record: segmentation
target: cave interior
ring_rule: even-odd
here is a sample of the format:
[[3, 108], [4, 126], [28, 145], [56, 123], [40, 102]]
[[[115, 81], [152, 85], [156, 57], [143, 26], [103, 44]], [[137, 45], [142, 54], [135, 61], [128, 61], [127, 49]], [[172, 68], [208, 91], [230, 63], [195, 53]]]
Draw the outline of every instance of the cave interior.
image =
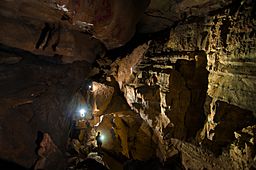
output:
[[256, 0], [134, 0], [0, 0], [0, 169], [49, 170], [98, 170], [102, 169], [119, 170], [184, 170], [256, 169]]

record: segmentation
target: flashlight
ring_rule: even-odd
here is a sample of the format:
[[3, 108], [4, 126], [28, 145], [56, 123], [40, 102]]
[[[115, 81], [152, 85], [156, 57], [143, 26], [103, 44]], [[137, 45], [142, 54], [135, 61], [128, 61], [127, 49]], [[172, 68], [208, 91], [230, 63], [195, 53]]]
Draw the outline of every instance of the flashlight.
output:
[[79, 113], [80, 111], [80, 116], [83, 117], [85, 117], [85, 111], [86, 113], [85, 109], [80, 109]]

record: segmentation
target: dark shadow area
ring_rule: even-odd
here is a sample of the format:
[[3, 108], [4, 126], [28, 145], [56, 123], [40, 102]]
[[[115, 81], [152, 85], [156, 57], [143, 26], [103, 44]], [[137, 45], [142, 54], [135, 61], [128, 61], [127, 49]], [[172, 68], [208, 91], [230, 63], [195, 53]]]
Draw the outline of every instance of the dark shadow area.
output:
[[36, 146], [35, 153], [37, 154], [39, 147], [40, 149], [40, 144], [43, 139], [44, 135], [43, 132], [39, 131], [37, 133], [37, 138], [35, 142], [37, 147]]
[[165, 161], [164, 165], [164, 169], [177, 170], [185, 170], [184, 166], [182, 164], [182, 160], [180, 152], [179, 154], [177, 154], [171, 157]]
[[50, 30], [50, 26], [49, 23], [45, 23], [45, 25], [41, 32], [41, 33], [37, 42], [35, 48], [38, 49], [45, 39], [49, 30]]
[[135, 34], [132, 39], [123, 46], [118, 48], [112, 49], [107, 51], [106, 57], [110, 58], [110, 59], [114, 60], [119, 57], [125, 57], [126, 55], [131, 53], [134, 49], [140, 45], [141, 45], [149, 41], [150, 40], [163, 41], [167, 41], [169, 37], [169, 28], [165, 29], [165, 30], [153, 33], [141, 34], [143, 33], [135, 33]]
[[0, 160], [0, 169], [3, 170], [29, 170], [27, 168], [23, 167], [22, 166], [17, 164], [10, 161], [5, 160], [1, 159]]
[[212, 141], [206, 139], [203, 144], [208, 147], [214, 154], [218, 156], [218, 155], [222, 154], [223, 149], [227, 148], [235, 139], [235, 135], [234, 132], [240, 132], [245, 127], [251, 126], [256, 124], [256, 120], [251, 111], [246, 110], [238, 107], [221, 101], [217, 101], [216, 104], [217, 108], [216, 109], [216, 113], [213, 121], [217, 123], [217, 125], [212, 133], [214, 133], [214, 136]]
[[[40, 150], [40, 143], [42, 142], [44, 135], [44, 133], [40, 131], [37, 132], [37, 137], [35, 142], [36, 144], [35, 154], [37, 155], [38, 153], [39, 148]], [[38, 158], [36, 162], [35, 160], [35, 162], [30, 169], [34, 169], [36, 165], [36, 163], [38, 160]]]
[[48, 56], [40, 55], [36, 55], [28, 51], [27, 51], [13, 47], [7, 46], [3, 44], [0, 43], [0, 51], [6, 53], [8, 53], [19, 56], [23, 58], [21, 62], [20, 60], [20, 63], [33, 64], [43, 65], [58, 64], [62, 64], [61, 57], [60, 55]]
[[195, 136], [199, 129], [203, 128], [204, 120], [205, 122], [206, 117], [204, 113], [204, 105], [207, 93], [208, 83], [208, 75], [209, 73], [206, 68], [207, 64], [207, 60], [206, 53], [203, 51], [196, 51], [190, 54], [192, 58], [198, 57], [197, 58], [197, 60], [193, 60], [191, 61], [179, 59], [176, 63], [175, 66], [175, 70], [179, 72], [182, 76], [185, 81], [185, 85], [188, 90], [189, 90], [190, 94], [189, 98], [185, 99], [189, 102], [189, 105], [185, 115], [185, 124], [187, 132], [186, 139], [189, 140], [193, 138]]
[[95, 160], [90, 158], [86, 158], [85, 160], [79, 163], [78, 162], [77, 168], [80, 169], [96, 170], [108, 170], [106, 167], [99, 163]]
[[102, 148], [102, 153], [105, 154], [106, 154], [114, 159], [120, 163], [124, 164], [128, 159], [128, 158], [121, 154], [122, 153], [117, 154], [110, 151], [106, 149]]
[[134, 160], [129, 160], [125, 162], [123, 166], [123, 170], [183, 170], [185, 169], [182, 165], [181, 155], [179, 154], [178, 154], [168, 159], [163, 163], [161, 163], [159, 159], [151, 159], [146, 161]]
[[124, 163], [123, 170], [182, 170], [186, 169], [182, 166], [181, 157], [181, 156], [182, 155], [178, 154], [174, 156], [165, 161], [163, 165], [160, 161], [161, 160], [156, 159], [152, 159], [145, 161], [134, 160], [130, 160]]

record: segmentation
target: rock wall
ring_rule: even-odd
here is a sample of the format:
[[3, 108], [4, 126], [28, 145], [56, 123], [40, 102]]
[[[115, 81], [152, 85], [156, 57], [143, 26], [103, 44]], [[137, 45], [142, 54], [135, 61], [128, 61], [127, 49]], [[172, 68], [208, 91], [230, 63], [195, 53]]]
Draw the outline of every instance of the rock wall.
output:
[[238, 2], [234, 3], [228, 8], [222, 11], [218, 11], [221, 13], [211, 17], [201, 18], [202, 22], [201, 23], [187, 24], [180, 24], [171, 31], [168, 46], [171, 49], [175, 51], [193, 51], [197, 49], [205, 51], [207, 54], [207, 69], [209, 72], [209, 85], [208, 92], [209, 96], [228, 103], [239, 106], [240, 107], [255, 112], [255, 104], [253, 98], [255, 98], [255, 93], [253, 93], [255, 89], [254, 79], [255, 71], [255, 42], [254, 7], [248, 7], [248, 3], [253, 3], [249, 1], [242, 2]]
[[194, 137], [199, 129], [202, 128], [205, 116], [204, 115], [203, 110], [207, 89], [207, 83], [208, 73], [206, 69], [206, 55], [203, 51], [187, 52], [160, 52], [154, 47], [159, 47], [159, 42], [152, 42], [149, 47], [149, 49], [141, 63], [134, 67], [136, 71], [130, 80], [131, 82], [124, 85], [124, 90], [125, 96], [130, 107], [141, 115], [141, 116], [155, 132], [155, 142], [160, 144], [159, 148], [163, 149], [165, 144], [164, 140], [172, 137], [182, 140], [188, 140]]
[[94, 97], [95, 105], [93, 115], [93, 119], [89, 120], [92, 127], [91, 136], [88, 141], [88, 145], [95, 145], [95, 136], [99, 131], [104, 137], [103, 144], [103, 148], [106, 149], [113, 154], [121, 156], [127, 159], [147, 160], [155, 156], [154, 154], [155, 148], [155, 144], [152, 138], [153, 132], [147, 123], [143, 122], [139, 115], [132, 111], [131, 110], [125, 99], [122, 95], [119, 89], [119, 85], [114, 79], [112, 75], [108, 81], [104, 84], [93, 82], [93, 89], [92, 93]]
[[[186, 169], [244, 169], [255, 168], [255, 109], [255, 56], [255, 29], [256, 3], [252, 0], [213, 0], [147, 1], [106, 0], [102, 1], [44, 0], [35, 1], [29, 0], [14, 1], [4, 0], [0, 2], [0, 13], [2, 26], [0, 30], [0, 70], [0, 96], [1, 146], [0, 153], [1, 159], [14, 162], [27, 168], [31, 167], [37, 160], [35, 150], [38, 144], [38, 133], [50, 134], [45, 139], [53, 149], [48, 152], [54, 159], [46, 164], [48, 169], [61, 169], [64, 165], [64, 157], [60, 156], [64, 150], [71, 113], [76, 112], [77, 106], [87, 102], [91, 103], [93, 112], [90, 124], [107, 136], [102, 146], [129, 159], [148, 160], [157, 156], [165, 163], [178, 159], [179, 163]], [[132, 53], [111, 63], [113, 59], [104, 58], [106, 50], [122, 46], [131, 39], [137, 26], [139, 32], [146, 33], [167, 29], [157, 34], [147, 37], [148, 41], [134, 49]], [[102, 59], [97, 63], [103, 67], [94, 70], [105, 75], [100, 75], [104, 82], [92, 84], [99, 89], [92, 89], [92, 98], [87, 99], [77, 91], [88, 74], [89, 65], [82, 61], [92, 63], [98, 58]], [[90, 143], [95, 141], [92, 134]], [[67, 65], [57, 65], [63, 62]]]
[[[148, 5], [150, 1], [148, 0], [143, 0], [139, 1], [133, 0], [128, 1], [126, 0], [114, 0], [92, 1], [76, 0], [78, 1], [70, 0], [65, 1], [61, 0], [56, 1], [60, 5], [64, 5], [68, 11], [67, 13], [70, 18], [71, 22], [75, 25], [79, 23], [88, 23], [92, 25], [93, 29], [92, 31], [95, 37], [105, 44], [108, 49], [110, 49], [122, 46], [130, 40], [134, 34], [136, 30], [136, 24], [140, 19]], [[55, 1], [51, 0], [52, 2], [56, 2]]]
[[200, 1], [196, 0], [151, 0], [151, 1], [147, 9], [144, 13], [141, 19], [138, 24], [138, 31], [146, 33], [160, 31], [170, 27], [171, 26], [175, 25], [175, 23], [190, 17], [201, 16], [207, 15], [208, 12], [223, 8], [232, 2], [231, 0], [224, 0], [226, 1], [218, 0], [204, 0]]
[[[247, 144], [242, 146], [250, 155], [246, 164], [243, 158], [247, 159], [241, 150], [237, 151], [235, 132], [240, 131], [244, 128], [253, 128], [256, 122], [255, 115], [255, 53], [255, 1], [235, 1], [231, 4], [221, 9], [210, 12], [207, 16], [197, 17], [190, 17], [180, 22], [166, 34], [162, 32], [162, 38], [157, 38], [152, 40], [144, 56], [133, 68], [132, 76], [129, 77], [125, 84], [117, 78], [116, 80], [123, 84], [123, 91], [129, 105], [133, 110], [140, 114], [142, 118], [154, 131], [153, 139], [159, 145], [157, 155], [164, 160], [180, 153], [188, 152], [174, 147], [173, 138], [178, 139], [182, 145], [186, 145], [183, 141], [198, 143], [201, 147], [206, 148], [215, 154], [222, 155], [221, 158], [216, 158], [220, 165], [216, 166], [216, 162], [207, 162], [202, 168], [209, 166], [210, 169], [227, 168], [232, 169], [247, 168], [252, 166], [255, 155], [253, 151], [255, 147], [254, 137], [245, 139]], [[182, 157], [183, 165], [188, 168], [195, 168], [198, 161], [203, 161], [199, 158], [190, 157], [192, 163], [186, 163], [184, 154]], [[226, 165], [222, 160], [232, 160], [230, 165]], [[126, 67], [126, 72], [129, 72], [130, 67]], [[234, 157], [234, 153], [241, 155]], [[165, 40], [167, 35], [169, 39]]]
[[[47, 62], [28, 52], [4, 46], [1, 46], [0, 58], [6, 58], [5, 63], [0, 66], [1, 73], [0, 76], [0, 104], [0, 151], [0, 159], [16, 163], [27, 168], [31, 168], [37, 160], [37, 149], [42, 139], [40, 134], [47, 133], [56, 148], [48, 153], [44, 168], [49, 169], [63, 169], [65, 165], [65, 159], [64, 152], [69, 132], [70, 123], [72, 115], [75, 111], [78, 101], [71, 103], [72, 97], [80, 86], [83, 80], [81, 77], [86, 77], [89, 67], [87, 63], [79, 63], [68, 65], [58, 65]], [[11, 60], [7, 58], [21, 58], [21, 60], [12, 60], [11, 64], [7, 62]]]
[[77, 25], [73, 25], [63, 18], [63, 13], [47, 4], [39, 1], [20, 1], [18, 2], [5, 0], [0, 2], [0, 12], [2, 27], [1, 25], [0, 36], [1, 36], [0, 43], [9, 46], [25, 50], [41, 56], [41, 57], [56, 63], [71, 63], [75, 61], [86, 61], [90, 63], [94, 62], [95, 58], [105, 54], [105, 48], [100, 41], [93, 38], [91, 34], [85, 34], [83, 30]]

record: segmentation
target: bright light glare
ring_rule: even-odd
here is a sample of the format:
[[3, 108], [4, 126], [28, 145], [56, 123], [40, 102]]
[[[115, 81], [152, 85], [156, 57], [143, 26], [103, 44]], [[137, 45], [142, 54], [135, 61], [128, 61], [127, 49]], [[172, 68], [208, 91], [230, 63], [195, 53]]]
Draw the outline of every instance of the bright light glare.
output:
[[89, 89], [91, 89], [91, 87], [93, 86], [89, 85]]
[[103, 141], [105, 137], [104, 135], [100, 135], [102, 136], [100, 137], [101, 141]]
[[85, 109], [80, 109], [79, 113], [80, 111], [80, 116], [83, 117], [85, 117], [85, 111], [86, 113]]

